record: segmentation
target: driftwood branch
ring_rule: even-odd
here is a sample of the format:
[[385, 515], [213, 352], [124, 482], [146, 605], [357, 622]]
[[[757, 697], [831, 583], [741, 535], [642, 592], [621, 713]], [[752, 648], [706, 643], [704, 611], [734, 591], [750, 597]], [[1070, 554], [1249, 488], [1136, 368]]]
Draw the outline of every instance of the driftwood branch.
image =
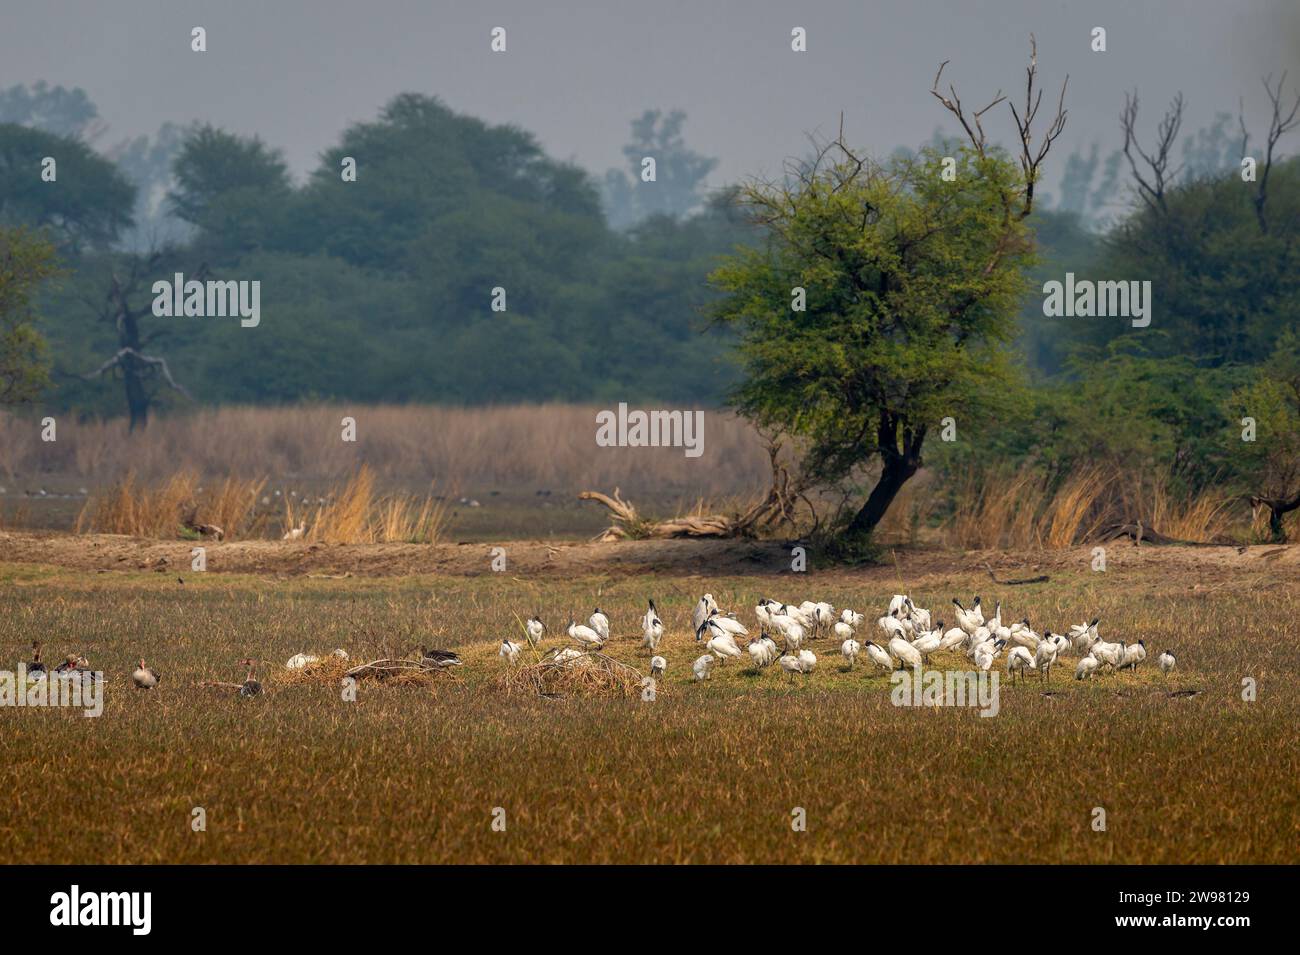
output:
[[631, 539], [728, 538], [752, 536], [761, 530], [794, 520], [796, 507], [804, 492], [802, 483], [795, 481], [779, 460], [781, 445], [780, 441], [768, 440], [768, 450], [772, 475], [771, 486], [766, 496], [738, 515], [691, 515], [660, 521], [643, 518], [632, 504], [622, 497], [619, 489], [615, 488], [612, 496], [595, 491], [582, 491], [577, 498], [596, 502], [609, 509], [613, 524], [594, 539], [601, 542]]

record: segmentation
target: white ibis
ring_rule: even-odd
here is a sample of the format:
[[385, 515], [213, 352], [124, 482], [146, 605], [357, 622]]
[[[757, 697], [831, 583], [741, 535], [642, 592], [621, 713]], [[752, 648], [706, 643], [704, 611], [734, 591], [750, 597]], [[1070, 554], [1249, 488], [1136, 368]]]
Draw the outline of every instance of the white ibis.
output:
[[1014, 679], [1017, 673], [1023, 681], [1025, 670], [1036, 668], [1035, 658], [1026, 647], [1018, 645], [1011, 648], [1008, 653], [1006, 666], [1007, 672]]
[[711, 679], [711, 673], [714, 665], [715, 657], [711, 654], [705, 654], [697, 658], [692, 665], [693, 674], [696, 681], [702, 681], [707, 679]]
[[520, 643], [513, 642], [508, 639], [503, 639], [498, 655], [505, 658], [508, 664], [513, 664], [517, 662], [522, 647]]
[[861, 646], [858, 641], [850, 637], [844, 640], [841, 646], [841, 651], [842, 655], [848, 663], [851, 670], [854, 666], [858, 655], [861, 650]]
[[651, 672], [651, 676], [655, 678], [662, 677], [666, 669], [667, 663], [666, 659], [662, 656], [655, 655], [650, 662]]
[[663, 634], [663, 625], [657, 613], [654, 601], [651, 598], [648, 602], [648, 609], [642, 620], [643, 640], [642, 647], [653, 652], [657, 649]]
[[873, 642], [868, 641], [865, 645], [865, 650], [869, 659], [878, 666], [887, 671], [892, 671], [894, 667], [894, 663], [888, 652]]
[[1164, 651], [1157, 657], [1157, 663], [1162, 673], [1166, 675], [1174, 669], [1176, 663], [1174, 655], [1169, 651]]
[[1131, 669], [1136, 672], [1138, 665], [1146, 660], [1146, 652], [1144, 640], [1140, 640], [1135, 644], [1131, 644], [1125, 647], [1119, 667], [1119, 669]]
[[541, 640], [546, 628], [539, 614], [529, 617], [525, 625], [526, 638], [531, 646], [536, 646]]
[[888, 643], [888, 648], [891, 655], [900, 661], [900, 664], [906, 664], [915, 668], [922, 665], [922, 654], [906, 640], [901, 636], [893, 636]]
[[1089, 679], [1101, 665], [1101, 662], [1095, 657], [1090, 654], [1080, 657], [1076, 666], [1074, 677], [1077, 680]]
[[608, 617], [601, 610], [597, 606], [588, 620], [588, 626], [599, 635], [602, 642], [608, 641], [610, 633]]
[[604, 644], [604, 638], [593, 628], [575, 623], [572, 617], [567, 630], [568, 635], [584, 649], [600, 649]]

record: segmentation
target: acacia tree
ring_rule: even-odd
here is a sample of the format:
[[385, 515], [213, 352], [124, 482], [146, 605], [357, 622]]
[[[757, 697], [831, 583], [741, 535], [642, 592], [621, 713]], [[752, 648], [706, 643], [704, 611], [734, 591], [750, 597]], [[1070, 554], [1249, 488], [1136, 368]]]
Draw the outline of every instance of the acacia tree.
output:
[[[734, 256], [710, 278], [724, 293], [715, 308], [715, 319], [739, 328], [746, 376], [731, 397], [739, 412], [760, 426], [797, 436], [804, 445], [803, 474], [822, 484], [837, 484], [878, 458], [880, 477], [841, 531], [848, 538], [869, 536], [907, 480], [920, 469], [926, 436], [948, 415], [965, 427], [1000, 408], [1016, 382], [1008, 348], [1034, 245], [1025, 221], [1032, 209], [1040, 166], [1065, 124], [1064, 85], [1054, 118], [1036, 140], [1034, 126], [1043, 95], [1036, 88], [1036, 49], [1028, 66], [1024, 107], [1010, 106], [1020, 144], [1019, 161], [987, 142], [983, 117], [1006, 98], [999, 94], [984, 108], [969, 114], [954, 88], [939, 92], [942, 64], [931, 92], [960, 122], [968, 141], [949, 158], [933, 147], [883, 164], [859, 157], [845, 144], [843, 132], [808, 162], [789, 168], [783, 181], [750, 183], [741, 198], [768, 234], [765, 245]], [[801, 288], [806, 310], [796, 311]]]

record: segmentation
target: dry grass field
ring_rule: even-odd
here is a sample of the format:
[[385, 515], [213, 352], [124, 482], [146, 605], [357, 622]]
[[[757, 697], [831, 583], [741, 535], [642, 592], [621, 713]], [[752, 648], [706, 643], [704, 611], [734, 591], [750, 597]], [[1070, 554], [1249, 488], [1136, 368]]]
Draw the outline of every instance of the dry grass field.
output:
[[[1105, 574], [1090, 572], [1087, 547], [1049, 553], [1024, 570], [1049, 572], [1048, 583], [998, 587], [982, 567], [989, 559], [1003, 580], [1019, 576], [1010, 556], [910, 551], [883, 567], [790, 574], [757, 560], [751, 573], [704, 544], [695, 560], [667, 541], [658, 564], [645, 543], [601, 545], [606, 554], [636, 554], [641, 563], [564, 562], [554, 571], [492, 573], [459, 565], [434, 574], [403, 565], [389, 576], [313, 577], [306, 571], [158, 573], [122, 563], [100, 574], [10, 542], [0, 545], [0, 650], [9, 669], [41, 638], [49, 656], [77, 651], [108, 674], [104, 714], [91, 720], [67, 711], [0, 708], [0, 833], [8, 860], [26, 862], [851, 862], [1292, 863], [1300, 861], [1300, 640], [1300, 556], [1295, 548], [1114, 548]], [[952, 596], [1005, 600], [1006, 615], [1057, 630], [1100, 613], [1102, 636], [1176, 650], [1179, 666], [1167, 679], [1151, 667], [1075, 683], [1069, 657], [1045, 685], [1002, 683], [999, 715], [984, 719], [974, 709], [894, 707], [888, 677], [862, 663], [847, 672], [832, 640], [818, 639], [816, 672], [791, 682], [775, 668], [753, 674], [746, 658], [716, 668], [709, 683], [691, 683], [690, 607], [706, 589], [750, 625], [758, 597], [823, 599], [877, 616], [899, 585], [950, 621]], [[552, 628], [543, 648], [568, 643], [561, 631], [571, 611], [583, 618], [598, 604], [613, 620], [610, 655], [646, 672], [637, 625], [648, 595], [655, 597], [668, 632], [661, 650], [670, 666], [656, 698], [542, 698], [503, 691], [498, 643], [536, 610]], [[356, 702], [344, 701], [334, 673], [316, 680], [289, 677], [282, 664], [293, 653], [345, 647], [356, 661], [405, 652], [418, 643], [458, 649], [466, 664], [429, 685], [359, 685]], [[260, 658], [265, 695], [247, 700], [202, 682], [243, 680], [237, 658]], [[135, 691], [128, 676], [140, 655], [164, 674], [160, 690]], [[1107, 810], [1107, 832], [1091, 829], [1094, 806]], [[206, 809], [207, 831], [191, 831], [193, 808]], [[935, 656], [935, 667], [967, 667], [956, 654]], [[792, 831], [793, 808], [806, 809], [807, 831]], [[1244, 677], [1258, 681], [1257, 700], [1242, 700]], [[492, 830], [494, 808], [505, 809], [506, 831]]]

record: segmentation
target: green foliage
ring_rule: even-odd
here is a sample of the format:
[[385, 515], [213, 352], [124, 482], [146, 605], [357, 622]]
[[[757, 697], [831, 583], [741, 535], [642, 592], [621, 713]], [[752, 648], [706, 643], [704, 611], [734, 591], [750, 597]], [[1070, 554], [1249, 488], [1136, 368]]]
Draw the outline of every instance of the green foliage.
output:
[[25, 230], [0, 227], [0, 406], [29, 401], [37, 397], [48, 383], [48, 362], [44, 340], [36, 328], [32, 299], [39, 286], [56, 273], [55, 251], [49, 243]]
[[[1150, 346], [1157, 356], [1185, 355], [1206, 367], [1265, 361], [1282, 331], [1294, 325], [1300, 312], [1300, 244], [1295, 241], [1300, 217], [1300, 157], [1274, 166], [1268, 189], [1268, 231], [1261, 230], [1253, 203], [1256, 184], [1243, 182], [1238, 174], [1196, 179], [1171, 190], [1166, 196], [1167, 212], [1143, 207], [1109, 234], [1098, 272], [1109, 278], [1153, 281], [1153, 314], [1150, 329], [1130, 332], [1145, 337], [1157, 329], [1168, 333]], [[1129, 332], [1122, 323], [1097, 321], [1085, 326], [1086, 340], [1097, 345]]]
[[[739, 327], [746, 378], [733, 395], [739, 409], [759, 424], [800, 436], [808, 442], [805, 472], [824, 482], [839, 481], [880, 453], [888, 455], [900, 432], [916, 445], [944, 416], [955, 415], [969, 427], [1002, 409], [1017, 383], [1007, 345], [1015, 331], [1014, 314], [1025, 288], [1022, 270], [1032, 259], [1029, 232], [1002, 201], [1015, 188], [1016, 168], [1002, 156], [981, 158], [965, 148], [958, 155], [956, 181], [945, 181], [938, 173], [942, 156], [928, 148], [915, 159], [900, 156], [881, 166], [845, 160], [809, 173], [796, 185], [753, 185], [744, 197], [771, 228], [768, 245], [739, 254], [711, 277], [726, 294], [713, 311], [719, 320]], [[793, 288], [807, 289], [807, 312], [791, 311]]]
[[[135, 189], [112, 163], [96, 154], [84, 142], [17, 125], [0, 124], [0, 225], [23, 225], [49, 229], [55, 241], [70, 251], [108, 246], [132, 223], [131, 212], [135, 199]], [[42, 158], [49, 157], [56, 159], [57, 182], [42, 181]]]

